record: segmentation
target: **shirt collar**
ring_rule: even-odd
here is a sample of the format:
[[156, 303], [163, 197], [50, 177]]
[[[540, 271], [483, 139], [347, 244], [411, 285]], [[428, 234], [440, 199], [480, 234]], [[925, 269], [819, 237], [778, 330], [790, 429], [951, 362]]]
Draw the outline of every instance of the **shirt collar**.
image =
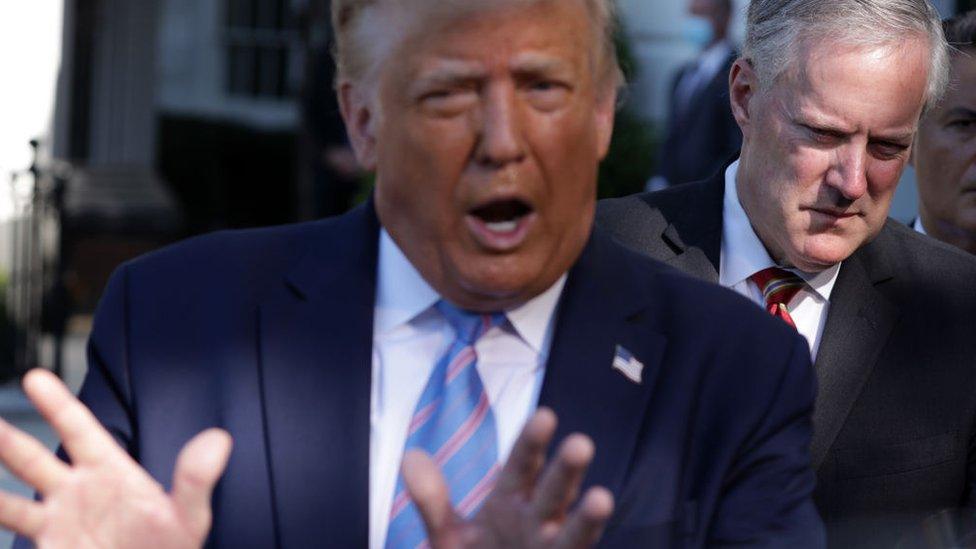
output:
[[917, 232], [924, 235], [928, 234], [925, 229], [922, 223], [920, 216], [917, 216], [912, 224], [912, 228]]
[[[436, 303], [441, 297], [424, 279], [385, 230], [381, 228], [379, 245], [376, 308], [374, 323], [374, 335], [384, 334], [411, 321]], [[506, 316], [520, 337], [539, 354], [548, 348], [553, 332], [553, 316], [567, 278], [565, 273], [546, 291], [525, 303], [506, 311]]]
[[439, 295], [424, 279], [403, 253], [384, 228], [380, 232], [378, 259], [376, 306], [374, 322], [374, 334], [384, 334], [403, 324], [407, 323], [439, 301]]
[[[756, 234], [738, 198], [736, 182], [739, 161], [735, 160], [725, 171], [725, 189], [723, 205], [723, 228], [720, 265], [719, 281], [722, 286], [731, 287], [743, 282], [755, 273], [764, 269], [777, 266]], [[828, 301], [842, 264], [838, 263], [820, 272], [810, 273], [794, 269], [788, 269], [804, 279], [813, 291], [826, 301]]]
[[550, 346], [554, 323], [552, 321], [562, 291], [568, 275], [563, 274], [549, 289], [525, 303], [506, 312], [508, 319], [519, 335], [537, 354], [543, 354]]

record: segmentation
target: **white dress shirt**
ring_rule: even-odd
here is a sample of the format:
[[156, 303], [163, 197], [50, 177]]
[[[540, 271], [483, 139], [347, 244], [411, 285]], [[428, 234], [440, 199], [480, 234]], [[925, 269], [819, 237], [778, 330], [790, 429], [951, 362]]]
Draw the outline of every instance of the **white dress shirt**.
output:
[[[738, 198], [736, 183], [738, 160], [728, 167], [725, 174], [725, 191], [723, 207], [723, 228], [719, 276], [720, 285], [733, 289], [761, 306], [765, 305], [761, 292], [757, 285], [748, 279], [757, 272], [767, 268], [777, 266], [756, 234]], [[840, 269], [840, 263], [815, 274], [788, 268], [808, 283], [786, 306], [800, 334], [807, 340], [811, 353], [811, 357], [815, 360], [829, 307], [830, 295]]]
[[[383, 549], [387, 532], [389, 516], [410, 420], [434, 366], [447, 350], [456, 336], [445, 318], [434, 306], [440, 298], [408, 260], [386, 231], [382, 230], [380, 235], [373, 343], [371, 401], [369, 513], [369, 545], [371, 549]], [[536, 407], [552, 336], [554, 313], [566, 279], [565, 274], [547, 291], [521, 306], [505, 312], [508, 322], [492, 329], [476, 342], [477, 367], [493, 410], [497, 428], [499, 462], [504, 462], [524, 424]]]

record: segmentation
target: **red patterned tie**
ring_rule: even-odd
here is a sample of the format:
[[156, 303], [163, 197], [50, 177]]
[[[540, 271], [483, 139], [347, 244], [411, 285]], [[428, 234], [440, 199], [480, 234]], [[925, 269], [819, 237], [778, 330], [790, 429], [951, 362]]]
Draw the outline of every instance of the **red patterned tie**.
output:
[[774, 316], [782, 319], [791, 326], [795, 328], [795, 324], [787, 309], [787, 305], [791, 300], [805, 285], [805, 281], [792, 272], [780, 268], [772, 267], [755, 273], [750, 278], [758, 287], [762, 293], [767, 311]]

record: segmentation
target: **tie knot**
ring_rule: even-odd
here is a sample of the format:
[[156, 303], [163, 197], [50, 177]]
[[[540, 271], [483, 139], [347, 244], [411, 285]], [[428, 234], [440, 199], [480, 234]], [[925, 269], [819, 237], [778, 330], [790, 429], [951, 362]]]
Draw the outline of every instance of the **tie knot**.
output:
[[470, 345], [486, 333], [491, 327], [501, 325], [505, 320], [505, 313], [478, 313], [460, 309], [444, 300], [440, 300], [437, 304], [437, 308], [445, 317], [454, 330], [457, 338]]
[[767, 307], [778, 304], [787, 305], [792, 299], [805, 285], [805, 281], [794, 273], [777, 267], [770, 267], [754, 274], [749, 278], [756, 284], [763, 295], [764, 301]]

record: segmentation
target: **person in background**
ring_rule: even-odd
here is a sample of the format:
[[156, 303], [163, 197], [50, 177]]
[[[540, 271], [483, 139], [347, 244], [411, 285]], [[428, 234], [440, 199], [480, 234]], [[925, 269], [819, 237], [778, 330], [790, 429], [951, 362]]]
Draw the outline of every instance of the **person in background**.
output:
[[951, 47], [950, 84], [943, 100], [923, 116], [916, 139], [912, 161], [916, 172], [919, 197], [919, 216], [911, 223], [915, 230], [961, 249], [971, 254], [976, 254], [976, 9], [945, 21], [944, 28], [947, 40]]
[[702, 50], [696, 58], [680, 68], [671, 87], [666, 135], [658, 155], [658, 174], [648, 182], [648, 190], [660, 190], [668, 186], [704, 179], [719, 170], [738, 150], [741, 144], [741, 134], [730, 109], [728, 91], [728, 73], [738, 54], [727, 36], [733, 7], [731, 0], [689, 0], [685, 31], [686, 38]]
[[926, 0], [751, 0], [743, 57], [736, 61], [730, 75], [731, 104], [744, 138], [739, 159], [706, 181], [601, 203], [598, 221], [625, 244], [701, 278], [732, 288], [794, 327], [808, 341], [819, 383], [811, 451], [819, 482], [814, 496], [833, 548], [893, 547], [932, 515], [975, 506], [976, 497], [976, 259], [921, 235], [887, 217], [895, 189], [909, 158], [921, 114], [939, 100], [948, 77], [948, 53], [938, 12]]
[[621, 78], [612, 43], [612, 0], [336, 0], [333, 5], [340, 107], [358, 162], [377, 176], [373, 198], [340, 218], [267, 229], [219, 233], [188, 241], [124, 265], [114, 274], [97, 312], [90, 344], [88, 375], [77, 401], [50, 374], [35, 370], [24, 380], [28, 394], [59, 433], [72, 463], [66, 465], [31, 438], [0, 422], [0, 460], [41, 492], [40, 503], [0, 493], [0, 524], [50, 546], [146, 547], [216, 547], [485, 548], [686, 547], [823, 547], [823, 530], [811, 498], [814, 481], [808, 450], [815, 388], [803, 338], [731, 292], [690, 278], [621, 246], [593, 227], [598, 163], [608, 152]]

